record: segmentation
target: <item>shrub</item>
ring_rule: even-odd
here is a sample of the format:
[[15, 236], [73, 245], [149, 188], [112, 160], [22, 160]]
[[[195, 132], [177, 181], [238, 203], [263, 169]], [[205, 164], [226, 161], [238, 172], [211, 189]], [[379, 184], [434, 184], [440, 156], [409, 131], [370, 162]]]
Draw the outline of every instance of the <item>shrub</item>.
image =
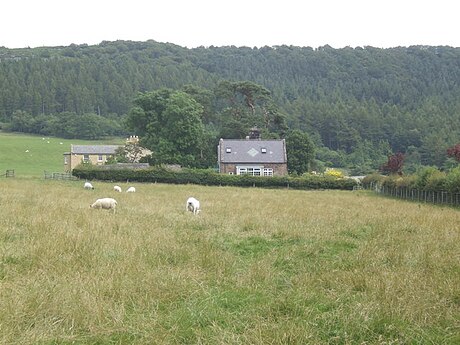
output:
[[339, 170], [331, 168], [332, 169], [327, 169], [325, 173], [323, 174], [326, 176], [336, 178], [336, 179], [343, 178], [344, 176], [343, 172]]
[[427, 191], [442, 191], [446, 190], [446, 173], [437, 170], [427, 177], [426, 184], [424, 189]]
[[424, 167], [422, 168], [416, 172], [415, 176], [416, 176], [413, 186], [415, 189], [426, 190], [427, 184], [431, 177], [433, 175], [439, 172], [437, 168], [433, 167]]
[[313, 189], [333, 189], [352, 190], [357, 183], [353, 180], [349, 179], [337, 179], [333, 177], [323, 176], [312, 176], [294, 177], [282, 176], [266, 177], [243, 175], [227, 175], [218, 173], [210, 169], [183, 169], [179, 171], [174, 171], [159, 167], [153, 167], [146, 169], [129, 170], [127, 169], [115, 169], [107, 170], [94, 166], [83, 166], [81, 165], [72, 171], [73, 175], [82, 179], [91, 180], [122, 181], [153, 182], [179, 184], [215, 185], [228, 186], [276, 188]]
[[445, 187], [449, 192], [454, 193], [460, 193], [460, 167], [458, 167], [453, 169], [447, 174], [445, 182]]

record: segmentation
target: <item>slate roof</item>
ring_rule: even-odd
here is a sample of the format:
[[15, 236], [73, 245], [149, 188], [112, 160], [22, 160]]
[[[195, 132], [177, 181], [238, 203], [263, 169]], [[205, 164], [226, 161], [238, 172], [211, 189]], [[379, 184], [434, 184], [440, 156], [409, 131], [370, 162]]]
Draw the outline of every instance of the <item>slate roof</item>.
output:
[[120, 147], [120, 145], [71, 145], [71, 148], [70, 153], [73, 154], [115, 154], [116, 149]]
[[[221, 139], [219, 143], [218, 158], [220, 163], [286, 163], [287, 161], [285, 143], [284, 139], [280, 140], [254, 140], [242, 139], [238, 140], [234, 139]], [[265, 149], [266, 153], [263, 153], [263, 149]]]

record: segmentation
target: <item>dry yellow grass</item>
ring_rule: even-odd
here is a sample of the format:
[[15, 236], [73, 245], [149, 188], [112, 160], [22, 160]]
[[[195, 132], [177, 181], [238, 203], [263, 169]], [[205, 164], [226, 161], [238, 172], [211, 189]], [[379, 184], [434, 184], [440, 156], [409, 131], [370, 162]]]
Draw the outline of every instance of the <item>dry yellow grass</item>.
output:
[[[363, 192], [273, 190], [151, 184], [134, 184], [137, 193], [116, 193], [112, 191], [113, 184], [95, 182], [95, 191], [83, 190], [83, 183], [12, 179], [2, 179], [0, 185], [0, 344], [408, 344], [460, 344], [460, 210], [382, 198]], [[114, 197], [119, 203], [116, 213], [88, 208], [89, 204], [99, 197]], [[201, 201], [203, 211], [197, 216], [185, 212], [185, 199], [193, 195]]]

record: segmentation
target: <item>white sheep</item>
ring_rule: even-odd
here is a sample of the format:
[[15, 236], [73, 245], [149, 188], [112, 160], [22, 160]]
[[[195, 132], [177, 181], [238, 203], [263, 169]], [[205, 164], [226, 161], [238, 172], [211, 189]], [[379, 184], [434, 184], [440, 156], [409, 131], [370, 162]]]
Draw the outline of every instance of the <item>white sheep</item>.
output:
[[116, 185], [117, 186], [113, 186], [115, 187], [113, 188], [115, 192], [122, 192], [122, 191], [121, 187]]
[[134, 193], [136, 191], [135, 187], [129, 187], [126, 192], [129, 193]]
[[186, 211], [189, 211], [196, 215], [200, 212], [200, 203], [197, 199], [193, 197], [189, 197], [187, 200], [186, 205]]
[[117, 201], [115, 199], [111, 198], [100, 198], [102, 199], [97, 199], [94, 203], [90, 205], [90, 208], [101, 209], [108, 209], [108, 210], [112, 209], [115, 214], [115, 209], [117, 205]]
[[84, 187], [86, 189], [94, 189], [93, 185], [89, 182], [85, 182]]

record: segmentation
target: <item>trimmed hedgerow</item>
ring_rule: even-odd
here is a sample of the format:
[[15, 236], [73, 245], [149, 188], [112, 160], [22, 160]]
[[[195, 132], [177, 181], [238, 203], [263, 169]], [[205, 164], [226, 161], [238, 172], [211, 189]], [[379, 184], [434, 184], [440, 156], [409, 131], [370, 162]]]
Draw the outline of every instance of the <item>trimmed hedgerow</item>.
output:
[[79, 166], [73, 170], [72, 174], [80, 179], [108, 181], [122, 181], [158, 183], [181, 184], [213, 185], [247, 187], [276, 188], [311, 189], [329, 189], [352, 190], [356, 183], [353, 179], [339, 179], [332, 177], [315, 176], [299, 177], [278, 176], [270, 177], [266, 177], [243, 175], [229, 175], [221, 174], [209, 169], [183, 169], [176, 171], [166, 169], [159, 167], [153, 167], [146, 169], [129, 169], [109, 170], [101, 169], [96, 166]]

